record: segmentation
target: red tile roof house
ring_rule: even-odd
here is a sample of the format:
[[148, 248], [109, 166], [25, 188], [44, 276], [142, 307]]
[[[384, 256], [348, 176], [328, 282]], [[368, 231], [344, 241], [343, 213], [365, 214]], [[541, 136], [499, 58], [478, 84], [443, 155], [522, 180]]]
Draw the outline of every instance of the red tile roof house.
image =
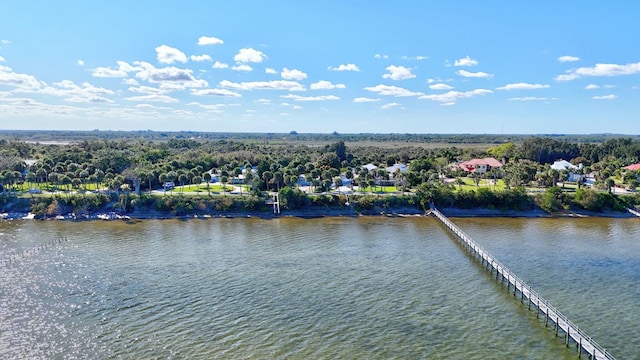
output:
[[485, 158], [483, 159], [473, 159], [459, 164], [459, 167], [468, 172], [483, 173], [489, 171], [493, 168], [498, 168], [504, 165], [499, 161], [494, 158]]
[[633, 164], [625, 167], [623, 168], [629, 170], [633, 171], [637, 171], [640, 170], [640, 163], [636, 164]]

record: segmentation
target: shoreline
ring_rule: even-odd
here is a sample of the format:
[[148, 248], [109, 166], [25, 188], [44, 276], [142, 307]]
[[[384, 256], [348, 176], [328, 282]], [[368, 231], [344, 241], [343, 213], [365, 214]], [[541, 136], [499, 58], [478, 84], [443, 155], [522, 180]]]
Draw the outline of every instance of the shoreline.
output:
[[[0, 220], [6, 221], [21, 220], [28, 220], [47, 221], [52, 220], [81, 221], [148, 220], [182, 219], [251, 218], [267, 219], [288, 218], [299, 218], [308, 219], [330, 217], [363, 217], [367, 216], [378, 217], [413, 217], [426, 216], [428, 212], [415, 208], [381, 209], [374, 209], [360, 212], [350, 208], [314, 208], [291, 210], [285, 210], [278, 214], [270, 212], [237, 212], [178, 215], [153, 211], [135, 211], [124, 214], [119, 214], [115, 212], [101, 212], [79, 215], [73, 213], [40, 219], [35, 217], [33, 213], [17, 212], [10, 212], [0, 213]], [[628, 212], [607, 211], [601, 212], [577, 211], [569, 211], [558, 213], [548, 213], [541, 209], [523, 210], [500, 210], [484, 208], [465, 209], [448, 207], [439, 209], [445, 216], [453, 218], [582, 218], [598, 217], [603, 218], [636, 218], [637, 216]]]

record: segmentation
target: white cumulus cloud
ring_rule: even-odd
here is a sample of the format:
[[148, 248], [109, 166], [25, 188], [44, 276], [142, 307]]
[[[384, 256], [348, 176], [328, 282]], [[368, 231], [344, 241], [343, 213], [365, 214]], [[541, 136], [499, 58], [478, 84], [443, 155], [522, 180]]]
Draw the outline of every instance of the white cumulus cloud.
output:
[[251, 62], [258, 63], [262, 62], [266, 57], [264, 53], [258, 50], [251, 48], [242, 48], [234, 57], [235, 62], [246, 63]]
[[219, 83], [220, 87], [228, 88], [241, 91], [246, 90], [278, 90], [299, 91], [303, 91], [305, 90], [304, 86], [297, 82], [284, 80], [265, 81], [243, 82], [237, 83], [226, 80], [224, 80]]
[[343, 84], [334, 84], [329, 81], [320, 80], [320, 81], [311, 84], [310, 87], [311, 90], [329, 90], [337, 88], [342, 89], [346, 88], [347, 87]]
[[130, 92], [144, 94], [162, 94], [166, 92], [166, 90], [161, 89], [152, 87], [144, 86], [138, 86], [136, 87], [129, 87], [128, 89]]
[[300, 110], [298, 109], [302, 109], [302, 107], [298, 105], [289, 104], [289, 103], [284, 102], [279, 105], [286, 107], [289, 107], [293, 109]]
[[420, 61], [428, 59], [428, 57], [427, 56], [423, 56], [419, 55], [414, 57], [410, 56], [409, 56], [403, 55], [405, 56], [401, 56], [401, 59], [406, 60], [415, 60]]
[[494, 75], [483, 72], [471, 72], [464, 70], [458, 70], [456, 73], [461, 76], [469, 78], [490, 78]]
[[212, 65], [212, 68], [217, 69], [224, 69], [229, 67], [229, 65], [228, 64], [217, 61]]
[[399, 87], [380, 84], [374, 87], [366, 87], [363, 89], [385, 96], [407, 97], [410, 96], [420, 96], [425, 94], [419, 92], [415, 92]]
[[442, 83], [436, 83], [438, 84], [433, 84], [429, 86], [430, 89], [435, 90], [449, 90], [453, 89], [453, 87], [449, 85]]
[[117, 61], [118, 67], [117, 69], [113, 69], [109, 67], [99, 67], [93, 70], [92, 76], [97, 77], [103, 77], [107, 78], [116, 77], [127, 77], [129, 73], [141, 70], [141, 68], [139, 67], [129, 65], [127, 62], [121, 61]]
[[241, 94], [225, 89], [194, 89], [190, 92], [194, 95], [201, 96], [211, 96], [232, 97], [241, 97]]
[[208, 86], [207, 80], [197, 79], [193, 76], [191, 69], [182, 69], [174, 67], [156, 68], [151, 64], [144, 62], [133, 62], [141, 69], [134, 75], [139, 79], [153, 83], [161, 84], [161, 87], [174, 90], [180, 90], [186, 88], [198, 88]]
[[179, 50], [175, 48], [166, 45], [162, 45], [155, 48], [157, 55], [157, 60], [162, 63], [171, 64], [175, 62], [179, 62], [183, 63], [187, 62], [187, 58], [186, 54]]
[[477, 89], [465, 92], [455, 91], [450, 91], [446, 93], [440, 94], [424, 95], [419, 97], [418, 99], [425, 99], [447, 104], [448, 105], [452, 105], [449, 103], [455, 103], [459, 99], [469, 98], [477, 96], [480, 96], [492, 93], [492, 91], [487, 89]]
[[190, 58], [193, 61], [197, 62], [208, 61], [212, 61], [212, 59], [210, 55], [204, 54], [202, 55], [191, 55]]
[[617, 98], [617, 95], [611, 94], [607, 95], [601, 96], [593, 96], [592, 99], [599, 100], [612, 100]]
[[299, 70], [295, 69], [293, 69], [283, 68], [282, 72], [281, 73], [281, 77], [286, 80], [302, 80], [307, 78], [307, 74]]
[[265, 73], [270, 74], [277, 74], [277, 71], [275, 69], [271, 68], [265, 68]]
[[248, 72], [253, 71], [253, 68], [250, 66], [246, 64], [241, 64], [239, 65], [238, 65], [231, 67], [232, 70], [237, 71], [243, 71]]
[[383, 78], [386, 78], [394, 80], [402, 80], [407, 79], [414, 78], [417, 76], [413, 74], [412, 74], [410, 69], [403, 66], [399, 66], [391, 65], [386, 68], [386, 70], [390, 72], [389, 73], [383, 75]]
[[376, 54], [375, 53], [374, 58], [379, 59], [388, 59], [389, 56], [385, 54]]
[[214, 37], [201, 36], [198, 40], [198, 45], [213, 45], [222, 44], [225, 42], [224, 41], [218, 38]]
[[353, 102], [358, 103], [374, 102], [378, 102], [382, 100], [377, 98], [357, 97], [359, 98], [354, 98]]
[[640, 73], [640, 62], [635, 63], [631, 63], [623, 65], [617, 64], [597, 64], [593, 67], [583, 67], [570, 70], [565, 74], [557, 76], [554, 80], [561, 81], [568, 81], [583, 77], [596, 77], [615, 76], [628, 75]]
[[381, 105], [381, 109], [388, 110], [386, 109], [390, 109], [401, 106], [401, 104], [393, 102], [389, 103], [388, 103], [382, 106]]
[[216, 112], [218, 113], [223, 112], [222, 109], [226, 107], [233, 107], [241, 105], [239, 104], [202, 104], [198, 102], [191, 102], [186, 105], [193, 106], [197, 106], [212, 112]]
[[328, 70], [333, 71], [356, 71], [356, 72], [360, 71], [359, 67], [357, 65], [350, 63], [348, 64], [342, 64], [337, 67], [331, 66], [328, 67]]
[[302, 96], [290, 94], [288, 95], [284, 95], [280, 97], [285, 98], [291, 99], [295, 101], [318, 101], [335, 100], [339, 100], [340, 98], [336, 96], [332, 95], [316, 96]]
[[458, 67], [465, 66], [474, 66], [478, 64], [479, 63], [477, 60], [473, 59], [468, 56], [464, 57], [466, 58], [462, 58], [454, 61], [454, 66]]
[[561, 56], [557, 58], [558, 61], [563, 63], [568, 62], [572, 62], [579, 61], [580, 59], [579, 57], [566, 55], [565, 56]]
[[591, 90], [598, 89], [601, 87], [598, 85], [594, 84], [590, 84], [585, 87], [586, 90]]
[[65, 101], [80, 103], [109, 103], [114, 101], [105, 97], [105, 95], [111, 95], [115, 94], [112, 90], [94, 86], [87, 82], [85, 82], [80, 85], [75, 84], [72, 80], [64, 80], [63, 81], [51, 84], [53, 86], [48, 86], [37, 91], [37, 93], [63, 97]]
[[124, 79], [122, 80], [122, 84], [136, 86], [140, 85], [139, 84], [139, 82], [132, 78], [128, 78], [130, 79]]
[[498, 90], [525, 90], [540, 89], [549, 88], [550, 86], [551, 85], [543, 84], [531, 84], [522, 82], [520, 83], [516, 83], [508, 84], [504, 86], [496, 88]]
[[9, 67], [0, 65], [0, 84], [8, 85], [24, 89], [36, 89], [41, 87], [44, 83], [39, 82], [34, 76], [26, 74], [16, 73]]
[[137, 96], [125, 98], [124, 99], [129, 101], [148, 102], [153, 102], [172, 103], [176, 103], [180, 101], [176, 99], [166, 95], [152, 94], [150, 95]]

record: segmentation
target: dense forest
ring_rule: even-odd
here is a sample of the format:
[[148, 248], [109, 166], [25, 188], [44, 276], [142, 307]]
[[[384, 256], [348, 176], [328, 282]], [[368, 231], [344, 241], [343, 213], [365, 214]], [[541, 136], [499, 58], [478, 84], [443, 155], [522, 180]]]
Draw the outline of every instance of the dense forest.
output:
[[[619, 209], [636, 204], [638, 195], [621, 197], [611, 195], [611, 187], [620, 186], [633, 190], [638, 187], [638, 172], [623, 169], [628, 165], [640, 162], [640, 142], [638, 138], [606, 136], [556, 136], [360, 134], [356, 135], [330, 134], [239, 134], [134, 132], [56, 132], [4, 131], [0, 143], [0, 183], [5, 204], [9, 198], [31, 189], [53, 188], [57, 190], [52, 197], [32, 197], [33, 206], [43, 212], [55, 201], [75, 209], [79, 206], [91, 210], [107, 203], [116, 204], [123, 211], [154, 202], [157, 210], [179, 212], [212, 209], [264, 209], [265, 191], [280, 191], [285, 209], [317, 205], [343, 205], [348, 201], [343, 197], [327, 193], [347, 180], [353, 185], [370, 189], [371, 194], [362, 194], [356, 205], [361, 208], [399, 206], [423, 207], [431, 200], [443, 206], [513, 208], [528, 209], [536, 204], [549, 211], [556, 211], [575, 206], [590, 210]], [[198, 199], [172, 198], [154, 199], [147, 191], [161, 189], [167, 181], [180, 185], [210, 183], [213, 177], [223, 184], [240, 182], [247, 187], [247, 195], [238, 199], [224, 195], [222, 200], [209, 192]], [[593, 187], [588, 189], [577, 183], [577, 190], [569, 193], [558, 189], [558, 183], [566, 184], [568, 173], [550, 169], [549, 165], [560, 158], [581, 166], [578, 173], [594, 177]], [[484, 174], [467, 173], [455, 165], [460, 161], [493, 156], [505, 165]], [[376, 184], [393, 182], [401, 194], [373, 197]], [[481, 179], [492, 179], [494, 187], [467, 189], [455, 186], [464, 183], [465, 177], [478, 185]], [[389, 173], [384, 168], [398, 163], [407, 164], [406, 172]], [[308, 179], [312, 194], [302, 193], [299, 189], [300, 178]], [[530, 196], [527, 192], [532, 186], [544, 190], [540, 195]], [[98, 198], [87, 195], [106, 189]], [[379, 168], [369, 171], [364, 164], [373, 164]]]

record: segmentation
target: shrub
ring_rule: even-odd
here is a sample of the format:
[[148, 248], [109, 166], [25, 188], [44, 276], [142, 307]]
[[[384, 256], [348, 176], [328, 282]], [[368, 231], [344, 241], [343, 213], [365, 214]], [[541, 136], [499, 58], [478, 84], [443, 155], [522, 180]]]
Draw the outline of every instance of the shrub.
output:
[[288, 210], [296, 209], [300, 209], [305, 207], [309, 205], [310, 200], [307, 194], [298, 189], [294, 189], [287, 187], [285, 187], [278, 192], [280, 205], [284, 209], [290, 209]]
[[561, 189], [557, 187], [551, 187], [547, 188], [543, 194], [536, 197], [536, 201], [538, 205], [544, 210], [548, 212], [556, 212], [561, 210], [565, 208], [564, 200], [564, 196]]

